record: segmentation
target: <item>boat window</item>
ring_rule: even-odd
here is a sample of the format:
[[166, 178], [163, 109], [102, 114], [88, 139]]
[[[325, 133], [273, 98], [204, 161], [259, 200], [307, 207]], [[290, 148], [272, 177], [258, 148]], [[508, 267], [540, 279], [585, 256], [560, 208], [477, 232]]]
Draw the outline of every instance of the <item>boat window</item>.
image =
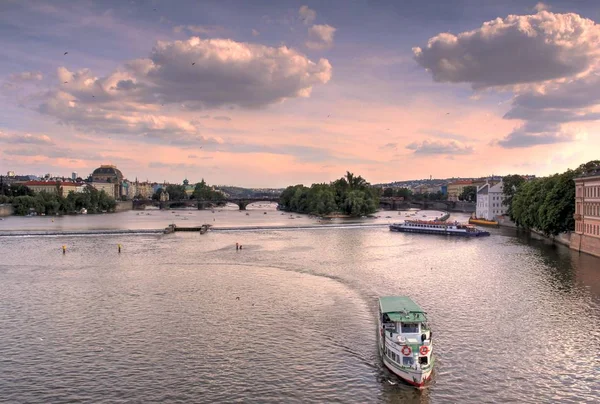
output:
[[414, 364], [414, 358], [412, 357], [403, 357], [402, 364], [405, 366], [413, 366]]
[[419, 331], [419, 326], [418, 324], [410, 323], [402, 323], [401, 325], [402, 333], [418, 333]]
[[395, 352], [392, 352], [392, 358], [395, 362], [396, 360], [396, 356]]
[[427, 365], [428, 363], [428, 357], [426, 356], [422, 356], [424, 357], [419, 357], [419, 364], [423, 365]]

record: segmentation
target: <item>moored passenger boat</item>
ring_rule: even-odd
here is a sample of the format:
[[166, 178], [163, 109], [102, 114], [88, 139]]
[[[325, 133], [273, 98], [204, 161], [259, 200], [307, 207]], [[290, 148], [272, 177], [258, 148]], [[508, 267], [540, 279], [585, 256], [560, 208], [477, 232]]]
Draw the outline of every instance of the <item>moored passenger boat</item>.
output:
[[411, 299], [405, 296], [388, 296], [379, 298], [378, 335], [378, 346], [383, 363], [392, 372], [410, 384], [422, 389], [431, 376], [434, 364], [434, 358], [432, 354], [432, 333], [427, 323], [426, 313]]
[[427, 221], [415, 220], [407, 220], [403, 223], [394, 223], [389, 226], [390, 231], [419, 233], [448, 235], [468, 237], [474, 237], [489, 236], [490, 232], [479, 230], [475, 226], [468, 224], [464, 224], [456, 222]]

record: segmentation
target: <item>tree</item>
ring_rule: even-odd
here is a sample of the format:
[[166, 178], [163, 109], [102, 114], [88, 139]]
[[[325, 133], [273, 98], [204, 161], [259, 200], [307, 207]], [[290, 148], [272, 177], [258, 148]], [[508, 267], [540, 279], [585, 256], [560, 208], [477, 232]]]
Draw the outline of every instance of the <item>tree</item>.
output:
[[382, 196], [385, 197], [391, 197], [395, 196], [395, 193], [393, 188], [384, 188]]
[[513, 215], [513, 210], [512, 206], [514, 197], [525, 180], [521, 175], [508, 175], [503, 178], [503, 199], [502, 204], [507, 206], [507, 213], [514, 222]]
[[166, 188], [166, 192], [169, 193], [169, 199], [172, 200], [180, 200], [187, 199], [187, 195], [185, 191], [185, 186], [181, 185], [169, 184]]
[[395, 196], [399, 197], [403, 197], [405, 200], [410, 198], [412, 196], [412, 192], [410, 189], [406, 188], [400, 188], [396, 190]]
[[281, 193], [279, 207], [284, 210], [302, 213], [310, 213], [322, 215], [338, 212], [353, 216], [361, 216], [375, 212], [379, 204], [380, 190], [374, 188], [360, 176], [355, 176], [348, 171], [345, 176], [329, 184], [314, 184], [309, 188], [302, 185], [289, 186]]
[[462, 192], [459, 196], [459, 200], [464, 201], [470, 201], [468, 202], [476, 201], [477, 193], [477, 187], [473, 186], [465, 186]]

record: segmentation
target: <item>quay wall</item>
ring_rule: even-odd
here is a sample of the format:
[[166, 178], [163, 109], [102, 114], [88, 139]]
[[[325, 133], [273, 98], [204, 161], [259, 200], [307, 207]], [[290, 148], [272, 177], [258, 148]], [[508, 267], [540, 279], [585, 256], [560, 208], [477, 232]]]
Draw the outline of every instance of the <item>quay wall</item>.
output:
[[576, 233], [572, 233], [571, 237], [570, 248], [571, 248], [577, 251], [600, 257], [600, 238]]
[[9, 204], [1, 204], [0, 207], [0, 217], [3, 217], [12, 215], [14, 212], [13, 206]]
[[115, 212], [119, 212], [128, 211], [133, 209], [133, 201], [129, 200], [130, 201], [117, 201], [116, 204]]

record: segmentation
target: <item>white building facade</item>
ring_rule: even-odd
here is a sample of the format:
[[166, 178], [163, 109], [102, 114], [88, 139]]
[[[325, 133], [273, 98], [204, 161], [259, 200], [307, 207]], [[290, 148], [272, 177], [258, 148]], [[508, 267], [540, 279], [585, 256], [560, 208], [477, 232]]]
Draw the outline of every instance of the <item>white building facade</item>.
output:
[[503, 182], [500, 182], [494, 185], [487, 183], [477, 188], [477, 199], [476, 214], [477, 218], [489, 220], [495, 220], [497, 216], [506, 214], [508, 208], [502, 202], [504, 198], [503, 193]]

